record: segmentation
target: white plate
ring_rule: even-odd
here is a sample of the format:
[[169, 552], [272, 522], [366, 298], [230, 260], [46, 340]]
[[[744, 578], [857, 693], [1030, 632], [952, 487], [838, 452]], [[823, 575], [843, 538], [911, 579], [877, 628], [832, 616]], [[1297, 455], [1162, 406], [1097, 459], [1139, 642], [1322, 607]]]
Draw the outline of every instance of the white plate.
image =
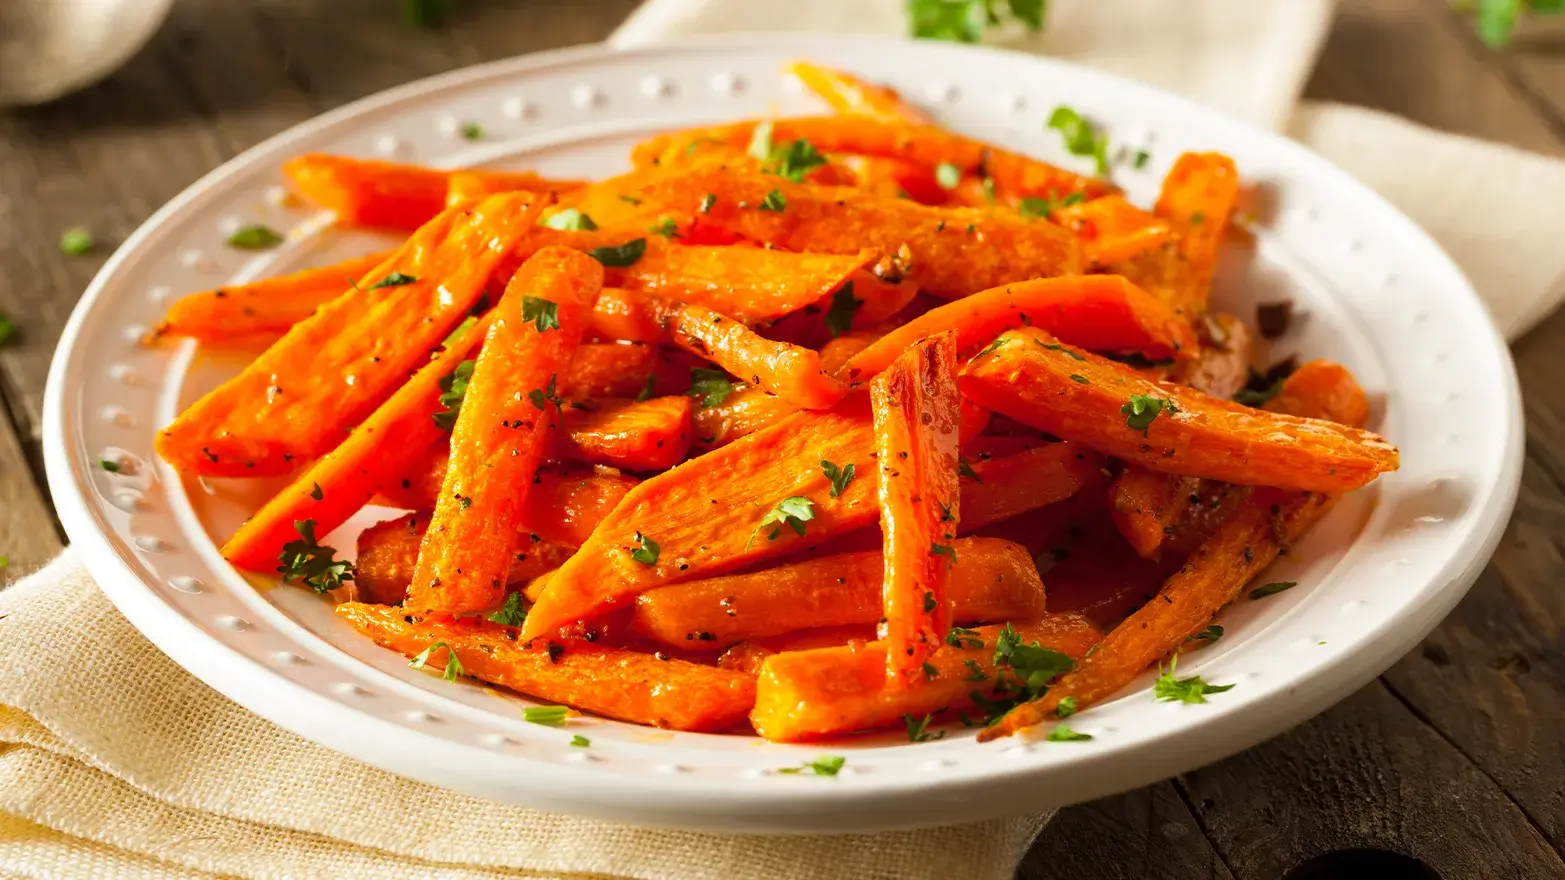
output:
[[[478, 67], [403, 87], [327, 115], [257, 147], [203, 179], [159, 212], [108, 263], [73, 313], [50, 373], [45, 416], [47, 471], [62, 521], [98, 582], [128, 618], [176, 661], [227, 696], [299, 734], [399, 774], [504, 801], [640, 824], [766, 832], [851, 832], [970, 820], [1061, 805], [1148, 783], [1240, 750], [1320, 711], [1385, 668], [1440, 621], [1476, 577], [1496, 544], [1515, 498], [1521, 454], [1519, 398], [1507, 350], [1467, 281], [1430, 239], [1376, 195], [1295, 144], [1146, 87], [1032, 57], [962, 46], [865, 38], [792, 36], [693, 40], [636, 50], [574, 49]], [[1402, 469], [1351, 497], [1268, 577], [1302, 584], [1263, 602], [1241, 601], [1220, 615], [1228, 635], [1180, 668], [1235, 687], [1203, 705], [1154, 703], [1144, 678], [1072, 722], [1093, 741], [1054, 744], [1023, 736], [982, 745], [959, 727], [941, 741], [911, 745], [899, 732], [821, 747], [774, 745], [749, 737], [672, 733], [590, 718], [556, 730], [521, 722], [522, 700], [419, 672], [349, 631], [309, 592], [249, 582], [221, 560], [215, 545], [263, 495], [239, 482], [186, 487], [151, 454], [154, 431], [195, 395], [235, 370], [240, 362], [183, 348], [142, 348], [136, 341], [177, 294], [335, 259], [385, 243], [370, 235], [337, 233], [279, 196], [279, 163], [299, 151], [324, 150], [444, 165], [530, 166], [561, 176], [602, 176], [623, 167], [628, 144], [661, 129], [763, 114], [822, 111], [779, 67], [797, 56], [839, 65], [896, 85], [955, 129], [1077, 168], [1041, 120], [1064, 102], [1107, 124], [1113, 144], [1150, 149], [1147, 168], [1115, 172], [1134, 198], [1148, 204], [1167, 165], [1184, 149], [1219, 149], [1234, 156], [1243, 176], [1268, 188], [1273, 209], [1252, 259], [1236, 250], [1221, 271], [1219, 300], [1244, 315], [1255, 302], [1291, 295], [1303, 313], [1285, 349], [1346, 362], [1374, 395], [1375, 428], [1402, 447]], [[229, 229], [253, 221], [296, 230], [285, 246], [257, 257], [223, 247]], [[837, 779], [775, 773], [826, 752], [848, 758]], [[457, 134], [464, 122], [481, 122], [488, 137], [475, 145]], [[127, 470], [112, 475], [97, 465], [105, 457], [122, 457]], [[591, 737], [591, 749], [567, 747], [575, 732]]]

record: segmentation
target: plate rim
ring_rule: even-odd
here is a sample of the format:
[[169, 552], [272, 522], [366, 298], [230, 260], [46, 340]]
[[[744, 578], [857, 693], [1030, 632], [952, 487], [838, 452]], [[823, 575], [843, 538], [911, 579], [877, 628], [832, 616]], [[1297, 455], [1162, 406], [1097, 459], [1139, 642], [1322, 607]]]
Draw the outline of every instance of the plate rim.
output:
[[[1519, 387], [1508, 348], [1471, 283], [1439, 245], [1396, 207], [1339, 168], [1279, 134], [1157, 88], [1066, 62], [1003, 49], [935, 44], [879, 36], [738, 34], [698, 36], [633, 47], [592, 44], [529, 54], [461, 68], [367, 96], [292, 127], [245, 150], [187, 187], [144, 222], [101, 268], [72, 311], [52, 360], [45, 390], [43, 427], [46, 474], [60, 519], [72, 541], [89, 551], [82, 554], [100, 587], [142, 633], [178, 631], [180, 638], [149, 639], [185, 669], [240, 705], [305, 738], [397, 774], [473, 793], [486, 787], [470, 774], [456, 785], [447, 760], [439, 766], [409, 767], [409, 748], [386, 745], [411, 734], [420, 745], [493, 761], [494, 754], [374, 717], [282, 677], [207, 634], [144, 583], [101, 527], [68, 451], [65, 408], [68, 363], [88, 314], [121, 269], [156, 231], [217, 182], [244, 171], [253, 156], [323, 132], [369, 112], [448, 89], [611, 56], [658, 55], [682, 49], [737, 49], [829, 43], [859, 47], [884, 45], [938, 54], [1012, 56], [1014, 62], [1067, 69], [1137, 92], [1146, 100], [1172, 104], [1264, 136], [1294, 166], [1332, 179], [1377, 202], [1403, 227], [1398, 236], [1416, 238], [1464, 283], [1464, 293], [1488, 320], [1484, 343], [1496, 353], [1505, 382], [1506, 442], [1498, 489], [1468, 538], [1438, 574], [1445, 585], [1431, 590], [1417, 609], [1424, 619], [1388, 638], [1394, 620], [1382, 618], [1353, 650], [1340, 653], [1297, 682], [1285, 711], [1217, 713], [1176, 726], [1166, 740], [1182, 771], [1233, 754], [1319, 712], [1373, 678], [1437, 626], [1479, 575], [1501, 538], [1519, 492], [1524, 436]], [[679, 800], [666, 826], [768, 833], [809, 830], [845, 832], [942, 824], [937, 818], [841, 828], [792, 814], [818, 806], [830, 813], [887, 806], [905, 792], [934, 790], [968, 805], [996, 798], [998, 784], [1021, 797], [1029, 780], [1044, 775], [1112, 778], [1121, 783], [1077, 786], [1103, 795], [1145, 783], [1150, 774], [1109, 767], [1125, 757], [1119, 750], [1105, 750], [1065, 765], [997, 770], [966, 776], [877, 781], [874, 787], [841, 787], [807, 783], [752, 792], [713, 781], [685, 779], [677, 786], [641, 785], [666, 807]], [[625, 810], [605, 809], [603, 798], [635, 801], [622, 776], [571, 769], [509, 755], [526, 764], [536, 782], [572, 789], [570, 797], [517, 798], [515, 790], [483, 794], [544, 809], [625, 820]], [[964, 820], [1017, 813], [1014, 805], [964, 816]], [[637, 824], [660, 824], [643, 810], [634, 812]], [[219, 677], [200, 671], [216, 666], [225, 670]], [[367, 725], [383, 736], [363, 736]], [[1206, 737], [1219, 724], [1223, 736]]]

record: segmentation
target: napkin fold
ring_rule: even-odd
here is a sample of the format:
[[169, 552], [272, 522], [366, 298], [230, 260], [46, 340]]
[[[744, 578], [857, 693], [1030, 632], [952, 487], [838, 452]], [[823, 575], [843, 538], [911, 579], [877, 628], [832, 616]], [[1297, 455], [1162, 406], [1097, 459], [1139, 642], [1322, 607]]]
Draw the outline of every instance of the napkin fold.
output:
[[[481, 800], [397, 777], [312, 744], [238, 707], [169, 660], [120, 617], [69, 550], [49, 566], [0, 593], [0, 878], [403, 878], [529, 878], [533, 880], [826, 880], [831, 877], [1008, 879], [1047, 816], [883, 835], [783, 838], [660, 831], [561, 816]], [[998, 42], [1152, 82], [1289, 134], [1359, 177], [1423, 225], [1464, 268], [1509, 336], [1514, 337], [1552, 310], [1565, 293], [1565, 259], [1550, 212], [1565, 200], [1565, 162], [1439, 132], [1352, 106], [1295, 104], [1332, 12], [1332, 0], [1202, 0], [1149, 4], [1141, 0], [1054, 0], [1044, 35], [1004, 34]], [[611, 42], [626, 46], [680, 34], [770, 30], [903, 33], [902, 0], [649, 0], [626, 23]]]

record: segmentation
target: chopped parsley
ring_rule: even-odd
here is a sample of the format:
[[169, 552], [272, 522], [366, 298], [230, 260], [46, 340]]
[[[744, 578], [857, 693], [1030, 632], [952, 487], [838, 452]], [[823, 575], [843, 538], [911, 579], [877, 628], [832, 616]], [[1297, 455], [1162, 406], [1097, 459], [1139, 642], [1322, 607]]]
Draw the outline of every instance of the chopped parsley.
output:
[[[931, 681], [935, 679], [939, 676], [939, 670], [931, 663], [926, 661], [921, 666], [926, 681]], [[926, 604], [931, 600], [928, 593], [926, 594]]]
[[368, 289], [373, 290], [392, 287], [403, 286], [415, 283], [418, 278], [399, 272], [391, 272], [375, 284]]
[[[939, 606], [933, 591], [926, 591], [923, 598], [922, 607], [925, 614], [933, 613]], [[926, 664], [926, 671], [929, 669], [928, 664]]]
[[457, 327], [453, 329], [441, 343], [441, 348], [448, 349], [461, 340], [462, 336], [477, 322], [477, 318], [470, 315], [464, 319]]
[[528, 400], [534, 407], [541, 411], [546, 410], [546, 404], [550, 402], [563, 409], [566, 402], [557, 394], [557, 374], [552, 374], [550, 380], [545, 389], [533, 389], [527, 393]]
[[591, 743], [590, 739], [584, 736], [578, 734], [573, 736], [569, 744], [572, 747], [585, 748], [590, 747]]
[[958, 476], [970, 478], [981, 484], [983, 481], [980, 476], [976, 473], [968, 461], [964, 458], [959, 457], [958, 462]]
[[781, 774], [802, 774], [807, 773], [819, 776], [828, 776], [835, 777], [845, 764], [845, 757], [828, 755], [803, 763], [800, 767], [782, 768], [776, 771]]
[[416, 669], [422, 669], [426, 668], [432, 652], [441, 648], [445, 648], [447, 652], [447, 658], [443, 673], [443, 677], [448, 681], [455, 681], [457, 677], [465, 674], [465, 670], [453, 649], [443, 641], [436, 641], [427, 647], [410, 661], [410, 667]]
[[354, 578], [354, 563], [344, 560], [335, 560], [335, 548], [318, 544], [315, 534], [315, 520], [295, 520], [294, 527], [302, 538], [285, 544], [279, 557], [281, 564], [277, 569], [285, 583], [296, 579], [311, 587], [320, 595], [340, 587], [346, 582]]
[[521, 593], [512, 592], [507, 594], [505, 600], [500, 609], [486, 616], [486, 620], [502, 625], [512, 627], [520, 627], [526, 619], [526, 610], [523, 606], [523, 598]]
[[564, 726], [570, 714], [570, 710], [566, 706], [546, 706], [526, 707], [523, 712], [523, 720], [527, 722], [552, 727]]
[[717, 201], [717, 196], [712, 193], [706, 193], [700, 201], [698, 208], [699, 213], [708, 214]]
[[637, 530], [634, 535], [633, 540], [638, 544], [637, 548], [631, 551], [630, 555], [633, 560], [644, 565], [650, 566], [656, 564], [660, 554], [660, 545]]
[[945, 644], [955, 647], [981, 649], [984, 645], [983, 641], [978, 636], [975, 630], [965, 628], [957, 626], [952, 626], [945, 637]]
[[770, 150], [762, 166], [763, 170], [783, 177], [793, 182], [803, 182], [806, 175], [812, 170], [827, 164], [827, 159], [808, 140], [797, 139]]
[[1072, 155], [1094, 158], [1097, 174], [1102, 175], [1109, 171], [1107, 135], [1097, 129], [1074, 109], [1064, 104], [1054, 108], [1045, 125], [1060, 132], [1067, 150]]
[[235, 230], [226, 240], [226, 244], [231, 247], [243, 250], [263, 250], [272, 248], [284, 242], [284, 237], [275, 231], [263, 225], [252, 225]]
[[1267, 386], [1259, 390], [1247, 387], [1237, 392], [1233, 398], [1236, 403], [1246, 406], [1260, 408], [1281, 393], [1285, 382], [1285, 378], [1277, 378]]
[[546, 299], [527, 296], [523, 296], [522, 303], [522, 318], [524, 322], [532, 322], [537, 331], [542, 332], [560, 329], [557, 303]]
[[1066, 347], [1062, 344], [1058, 342], [1046, 343], [1039, 341], [1039, 345], [1048, 350], [1060, 352], [1079, 362], [1085, 362], [1086, 358], [1082, 355]]
[[1031, 218], [1047, 218], [1051, 216], [1055, 206], [1051, 200], [1047, 198], [1030, 196], [1021, 198], [1016, 209], [1024, 216]]
[[589, 215], [585, 214], [574, 208], [566, 208], [555, 213], [542, 221], [544, 226], [558, 230], [571, 231], [593, 231], [599, 228]]
[[772, 149], [772, 141], [773, 123], [769, 121], [763, 121], [754, 128], [750, 142], [747, 148], [747, 153], [754, 158], [764, 162], [769, 159]]
[[767, 536], [769, 540], [777, 540], [785, 526], [799, 536], [805, 535], [807, 522], [815, 519], [816, 511], [813, 503], [807, 496], [797, 495], [784, 498], [763, 516], [751, 538], [751, 544], [756, 534], [768, 526], [774, 526]]
[[85, 226], [75, 226], [64, 231], [60, 236], [59, 247], [64, 254], [75, 256], [86, 254], [92, 250], [95, 245], [95, 241], [91, 232]]
[[[970, 670], [969, 675], [965, 677], [964, 681], [984, 681], [988, 679], [988, 675], [980, 664], [975, 660], [970, 658], [964, 661], [964, 666]], [[983, 644], [980, 642], [979, 647]]]
[[1023, 644], [1012, 626], [1008, 622], [997, 637], [994, 661], [997, 666], [1009, 666], [1028, 691], [1028, 700], [1043, 692], [1053, 679], [1070, 671], [1074, 666], [1074, 661], [1064, 653], [1044, 647], [1040, 643]]
[[469, 121], [463, 124], [460, 129], [460, 134], [463, 139], [472, 142], [480, 141], [485, 135], [485, 131], [482, 125], [476, 122]]
[[1090, 380], [1086, 377], [1078, 374], [1071, 374], [1069, 377], [1070, 380], [1079, 384], [1091, 384]]
[[636, 402], [644, 402], [652, 397], [656, 380], [656, 374], [649, 374], [644, 385], [635, 398]]
[[1205, 213], [1201, 211], [1197, 211], [1192, 214], [1189, 219], [1189, 223], [1193, 226], [1203, 224], [1206, 219]]
[[1214, 624], [1188, 638], [1186, 641], [1194, 641], [1215, 642], [1223, 636], [1224, 632], [1224, 626]]
[[724, 371], [696, 367], [691, 369], [691, 387], [687, 395], [700, 399], [703, 407], [708, 408], [721, 405], [734, 390], [735, 384]]
[[1138, 170], [1144, 168], [1150, 159], [1150, 153], [1144, 149], [1139, 149], [1134, 154], [1132, 160], [1133, 167]]
[[853, 282], [850, 280], [834, 293], [825, 317], [825, 325], [832, 338], [836, 338], [850, 331], [857, 310], [865, 302], [853, 296], [854, 290]]
[[822, 460], [820, 463], [823, 473], [832, 484], [828, 494], [833, 498], [838, 498], [855, 477], [856, 471], [856, 465], [852, 463], [840, 468], [834, 463], [828, 460]]
[[617, 268], [623, 268], [633, 265], [643, 256], [646, 246], [646, 238], [636, 238], [617, 246], [605, 246], [592, 249], [586, 252], [606, 267]]
[[1297, 582], [1289, 581], [1284, 582], [1273, 582], [1254, 589], [1249, 592], [1249, 598], [1253, 600], [1262, 598], [1279, 593], [1297, 586]]
[[1043, 28], [1046, 0], [906, 0], [909, 35], [915, 38], [978, 43], [986, 29], [1016, 21], [1035, 33]]
[[1176, 362], [1173, 357], [1153, 360], [1138, 352], [1121, 354], [1108, 354], [1104, 356], [1111, 360], [1121, 363], [1133, 369], [1147, 369], [1171, 366]]
[[100, 461], [100, 467], [105, 471], [112, 473], [120, 473], [122, 469], [122, 465], [118, 462], [108, 459], [104, 459]]
[[1129, 401], [1121, 407], [1121, 411], [1126, 417], [1127, 426], [1142, 433], [1144, 437], [1148, 436], [1149, 426], [1166, 409], [1170, 414], [1177, 411], [1172, 401], [1153, 396], [1137, 394], [1130, 397]]
[[949, 557], [952, 565], [956, 565], [958, 563], [956, 550], [953, 546], [933, 543], [930, 551], [932, 555], [944, 555]]
[[940, 731], [932, 734], [926, 731], [933, 718], [933, 714], [926, 714], [921, 718], [916, 718], [910, 713], [904, 713], [903, 717], [909, 741], [917, 743], [940, 739], [944, 737], [946, 731]]
[[935, 178], [938, 185], [944, 189], [949, 190], [956, 188], [959, 184], [962, 177], [962, 170], [959, 166], [949, 163], [940, 163], [935, 170]]
[[437, 401], [445, 408], [431, 416], [439, 428], [449, 431], [453, 429], [457, 419], [476, 364], [475, 360], [464, 360], [453, 371], [439, 381], [441, 393]]
[[784, 211], [787, 204], [786, 199], [778, 189], [772, 189], [765, 197], [759, 206], [760, 210], [779, 213]]
[[657, 223], [648, 227], [648, 232], [661, 236], [667, 239], [679, 238], [678, 225], [672, 218], [664, 218]]
[[1084, 741], [1093, 739], [1092, 735], [1078, 732], [1063, 724], [1056, 724], [1045, 737], [1048, 742], [1063, 742]]
[[[324, 498], [324, 493], [318, 482], [312, 482], [312, 489], [309, 494], [312, 499], [316, 501], [322, 501]], [[118, 469], [116, 465], [116, 470]]]
[[1206, 695], [1224, 692], [1232, 689], [1234, 685], [1213, 685], [1208, 683], [1199, 675], [1178, 679], [1174, 676], [1177, 659], [1177, 654], [1171, 662], [1166, 673], [1159, 664], [1160, 674], [1154, 685], [1154, 699], [1158, 701], [1192, 703], [1206, 703]]
[[618, 199], [634, 206], [639, 206], [642, 202], [640, 198], [627, 194], [621, 193], [617, 195]]
[[978, 353], [979, 356], [990, 354], [996, 350], [1007, 342], [1007, 338], [1003, 336], [998, 336], [991, 343]]
[[1063, 719], [1072, 715], [1078, 711], [1078, 701], [1076, 697], [1066, 697], [1061, 699], [1057, 705], [1056, 710], [1057, 716]]

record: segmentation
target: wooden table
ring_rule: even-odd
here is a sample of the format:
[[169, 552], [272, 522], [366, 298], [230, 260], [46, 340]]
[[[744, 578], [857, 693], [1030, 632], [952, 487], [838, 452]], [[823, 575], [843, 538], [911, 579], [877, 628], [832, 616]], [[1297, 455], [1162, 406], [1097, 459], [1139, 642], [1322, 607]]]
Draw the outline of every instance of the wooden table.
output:
[[[1556, 878], [1565, 876], [1565, 591], [1559, 588], [1565, 564], [1565, 312], [1539, 326], [1514, 347], [1525, 396], [1528, 448], [1520, 503], [1496, 557], [1463, 603], [1423, 644], [1377, 680], [1319, 718], [1250, 751], [1167, 782], [1063, 811], [1038, 840], [1018, 874], [1024, 878], [1289, 878], [1351, 876], [1341, 864], [1311, 873], [1299, 865], [1341, 849], [1383, 849], [1416, 857], [1444, 878]], [[417, 78], [481, 61], [604, 38], [636, 4], [634, 0], [542, 0], [464, 4], [446, 29], [409, 32], [391, 0], [181, 0], [155, 42], [109, 82], [49, 106], [0, 117], [0, 307], [21, 329], [0, 362], [0, 548], [15, 575], [51, 558], [64, 539], [47, 501], [39, 450], [41, 395], [49, 359], [68, 312], [109, 251], [156, 209], [197, 177], [264, 137], [347, 101]], [[1565, 156], [1565, 22], [1528, 23], [1510, 51], [1498, 55], [1481, 46], [1445, 0], [1344, 0], [1307, 96], [1378, 107], [1438, 127]], [[93, 256], [65, 257], [56, 246], [61, 230], [79, 224], [92, 228], [102, 245]], [[1361, 876], [1428, 877], [1380, 869]]]

